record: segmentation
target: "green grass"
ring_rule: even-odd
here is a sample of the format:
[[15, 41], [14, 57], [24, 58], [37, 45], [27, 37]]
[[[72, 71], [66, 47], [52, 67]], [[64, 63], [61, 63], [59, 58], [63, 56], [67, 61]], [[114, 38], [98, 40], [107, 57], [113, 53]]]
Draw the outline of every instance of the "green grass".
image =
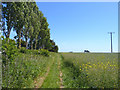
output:
[[58, 63], [58, 59], [59, 61], [61, 57], [59, 57], [61, 56], [57, 54], [53, 55], [56, 56], [52, 58], [54, 58], [54, 61], [51, 67], [50, 66], [50, 70], [49, 73], [44, 82], [42, 86], [42, 88], [59, 88], [60, 87], [60, 83], [59, 72]]
[[70, 88], [117, 88], [118, 86], [118, 54], [104, 53], [72, 53], [62, 53], [62, 58], [63, 58], [62, 62], [62, 66], [63, 76], [64, 83], [63, 83], [65, 87]]
[[30, 88], [34, 88], [34, 79], [36, 79], [40, 74], [40, 76], [44, 76], [44, 74], [45, 74], [47, 70], [46, 70], [50, 62], [52, 61], [53, 53], [52, 54], [51, 52], [49, 57], [42, 56], [44, 55], [27, 54], [19, 53], [19, 54], [12, 63], [9, 62], [9, 58], [7, 61], [7, 65], [5, 66], [4, 64], [3, 66], [2, 70], [3, 68], [2, 81], [3, 79], [2, 83], [2, 87], [15, 88], [24, 88], [22, 87]]

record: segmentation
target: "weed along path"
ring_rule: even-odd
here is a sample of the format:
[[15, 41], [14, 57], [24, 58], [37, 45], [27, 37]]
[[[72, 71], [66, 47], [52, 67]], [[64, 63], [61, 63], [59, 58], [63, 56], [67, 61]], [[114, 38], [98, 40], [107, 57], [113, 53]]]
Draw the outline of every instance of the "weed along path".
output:
[[45, 76], [41, 77], [37, 77], [39, 78], [35, 81], [35, 88], [40, 88], [42, 85], [44, 81], [50, 70], [50, 67], [48, 67], [47, 72], [46, 71]]
[[54, 57], [53, 56], [52, 60], [48, 65], [47, 70], [46, 68], [46, 73], [43, 75], [36, 78], [34, 82], [35, 88], [35, 90], [38, 88], [42, 88], [40, 87], [42, 86], [44, 81], [48, 75], [51, 67], [54, 61]]

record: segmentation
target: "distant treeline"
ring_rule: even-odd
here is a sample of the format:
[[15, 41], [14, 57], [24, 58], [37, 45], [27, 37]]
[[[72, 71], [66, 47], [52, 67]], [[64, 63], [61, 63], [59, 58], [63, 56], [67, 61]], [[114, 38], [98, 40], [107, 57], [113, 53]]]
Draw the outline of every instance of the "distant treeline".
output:
[[[10, 36], [11, 31], [12, 29], [18, 34], [13, 38], [15, 38], [17, 43], [17, 47], [20, 49], [22, 47], [26, 47], [28, 49], [46, 49], [50, 51], [57, 52], [58, 52], [58, 47], [53, 40], [50, 39], [50, 28], [48, 28], [49, 25], [47, 21], [46, 16], [45, 18], [42, 12], [41, 12], [36, 4], [36, 2], [2, 2], [2, 31], [5, 38], [9, 38]], [[9, 43], [9, 39], [7, 39], [8, 41]]]

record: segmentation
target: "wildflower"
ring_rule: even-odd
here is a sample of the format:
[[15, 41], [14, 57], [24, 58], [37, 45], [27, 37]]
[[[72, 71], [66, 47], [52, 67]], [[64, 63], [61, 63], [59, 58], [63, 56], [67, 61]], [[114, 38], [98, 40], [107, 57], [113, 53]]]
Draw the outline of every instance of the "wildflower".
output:
[[89, 68], [92, 68], [92, 66], [89, 66]]

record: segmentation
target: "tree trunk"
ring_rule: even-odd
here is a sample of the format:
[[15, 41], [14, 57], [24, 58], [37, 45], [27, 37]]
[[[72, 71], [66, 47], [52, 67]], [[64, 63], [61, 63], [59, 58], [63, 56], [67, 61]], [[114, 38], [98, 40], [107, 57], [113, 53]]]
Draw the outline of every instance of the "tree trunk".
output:
[[42, 46], [42, 49], [44, 49], [44, 43]]
[[18, 41], [18, 47], [20, 50], [21, 46], [21, 38], [19, 38]]
[[35, 41], [35, 50], [37, 47], [37, 38]]
[[30, 40], [30, 46], [32, 50], [33, 48], [33, 44], [32, 40], [33, 42], [33, 37], [31, 35]]
[[21, 46], [21, 32], [22, 28], [21, 28], [18, 35], [19, 35], [18, 42], [18, 47], [20, 50]]
[[25, 39], [26, 39], [26, 50], [28, 45], [27, 39], [28, 40], [27, 36]]
[[7, 39], [8, 37], [8, 41], [7, 41], [9, 44], [9, 40], [11, 29], [12, 28], [8, 28], [8, 30], [7, 35], [5, 31], [5, 35]]
[[33, 51], [33, 43], [31, 43], [31, 48]]

